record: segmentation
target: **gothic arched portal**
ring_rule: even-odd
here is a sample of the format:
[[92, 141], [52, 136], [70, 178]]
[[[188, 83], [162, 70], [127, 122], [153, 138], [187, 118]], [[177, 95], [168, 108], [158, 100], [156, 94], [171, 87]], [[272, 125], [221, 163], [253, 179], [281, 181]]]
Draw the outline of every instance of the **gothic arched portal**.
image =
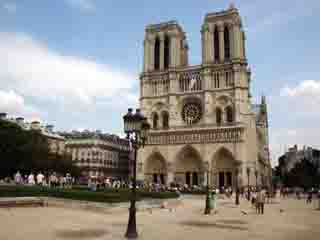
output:
[[167, 169], [166, 162], [163, 156], [158, 152], [153, 152], [147, 159], [145, 165], [145, 179], [149, 182], [157, 183], [166, 184], [167, 173]]
[[214, 155], [212, 161], [212, 185], [219, 188], [226, 187], [234, 187], [235, 183], [235, 176], [236, 162], [234, 158], [232, 153], [227, 149], [223, 147], [218, 150]]
[[202, 184], [204, 179], [202, 178], [204, 177], [203, 170], [203, 163], [201, 157], [199, 153], [196, 149], [191, 146], [187, 145], [182, 148], [177, 155], [176, 158], [174, 165], [175, 171], [175, 182], [182, 184], [193, 185], [200, 185]]

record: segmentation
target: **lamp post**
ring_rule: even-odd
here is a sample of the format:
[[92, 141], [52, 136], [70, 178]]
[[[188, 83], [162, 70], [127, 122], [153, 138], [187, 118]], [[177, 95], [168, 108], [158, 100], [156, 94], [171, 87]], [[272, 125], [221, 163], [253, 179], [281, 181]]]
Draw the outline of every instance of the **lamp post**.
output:
[[239, 186], [238, 181], [239, 169], [237, 168], [235, 169], [236, 185], [236, 193], [235, 204], [238, 205], [240, 204], [239, 199]]
[[207, 186], [206, 201], [204, 214], [207, 215], [209, 215], [211, 212], [211, 200], [209, 184], [209, 163], [207, 162], [205, 162], [205, 167], [207, 178]]
[[133, 173], [132, 196], [131, 196], [129, 213], [129, 217], [127, 229], [125, 236], [127, 238], [137, 238], [138, 236], [136, 225], [136, 209], [135, 205], [136, 201], [136, 178], [137, 156], [137, 152], [140, 147], [144, 147], [147, 137], [150, 126], [147, 121], [147, 118], [144, 117], [140, 111], [140, 109], [136, 109], [136, 112], [133, 114], [132, 108], [129, 108], [127, 114], [123, 116], [124, 124], [124, 131], [127, 135], [127, 137], [134, 150]]
[[258, 183], [257, 185], [258, 181], [258, 171], [259, 170], [255, 169], [255, 173], [254, 171], [256, 182], [256, 189], [258, 185]]
[[251, 171], [250, 167], [247, 167], [246, 171], [247, 171], [248, 182], [248, 186], [246, 187], [248, 187], [247, 192], [248, 193], [247, 195], [247, 199], [249, 202], [250, 198], [250, 188], [249, 190], [250, 182], [250, 169]]

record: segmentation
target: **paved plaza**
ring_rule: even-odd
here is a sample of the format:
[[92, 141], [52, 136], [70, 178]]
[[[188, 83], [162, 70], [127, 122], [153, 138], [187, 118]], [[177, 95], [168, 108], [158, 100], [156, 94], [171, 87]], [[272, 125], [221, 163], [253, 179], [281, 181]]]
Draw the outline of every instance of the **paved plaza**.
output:
[[[277, 203], [267, 204], [265, 208], [265, 215], [256, 215], [247, 201], [242, 200], [240, 208], [235, 206], [232, 199], [218, 200], [218, 212], [209, 216], [203, 216], [204, 196], [184, 197], [180, 206], [174, 212], [167, 209], [154, 209], [150, 211], [141, 211], [137, 215], [139, 239], [160, 240], [178, 239], [182, 240], [195, 239], [232, 239], [243, 240], [247, 239], [298, 240], [305, 240], [320, 239], [320, 211], [314, 210], [314, 205], [306, 205], [304, 200], [282, 200]], [[53, 240], [70, 240], [75, 239], [79, 240], [94, 239], [124, 239], [128, 216], [127, 208], [113, 208], [103, 213], [85, 210], [69, 209], [58, 207], [32, 207], [28, 208], [22, 208], [0, 209], [0, 240], [40, 239]]]

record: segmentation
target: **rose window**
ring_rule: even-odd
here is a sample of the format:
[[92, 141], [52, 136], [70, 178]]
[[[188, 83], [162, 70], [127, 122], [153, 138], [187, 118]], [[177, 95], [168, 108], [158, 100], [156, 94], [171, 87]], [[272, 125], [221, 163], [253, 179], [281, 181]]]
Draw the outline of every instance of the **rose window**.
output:
[[188, 124], [194, 124], [198, 122], [201, 118], [202, 113], [201, 110], [201, 105], [197, 103], [188, 103], [184, 105], [182, 113], [183, 120]]

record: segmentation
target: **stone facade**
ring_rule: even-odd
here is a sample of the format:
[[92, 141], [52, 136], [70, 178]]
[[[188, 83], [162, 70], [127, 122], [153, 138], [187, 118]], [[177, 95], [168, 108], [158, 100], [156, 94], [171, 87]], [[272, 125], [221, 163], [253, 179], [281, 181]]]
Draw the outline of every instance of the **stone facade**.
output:
[[91, 132], [88, 131], [84, 132], [62, 133], [66, 138], [66, 152], [72, 156], [72, 160], [81, 168], [83, 177], [104, 177], [119, 178], [127, 180], [129, 173], [129, 146], [128, 141], [115, 135], [103, 134], [99, 132]]
[[148, 25], [145, 30], [144, 49], [144, 69], [140, 76], [140, 107], [152, 126], [148, 139], [147, 145], [139, 150], [138, 157], [137, 171], [139, 179], [149, 182], [160, 182], [167, 184], [174, 182], [196, 185], [206, 184], [207, 174], [211, 185], [218, 187], [235, 186], [237, 169], [239, 173], [238, 178], [240, 185], [247, 185], [249, 180], [249, 185], [262, 184], [268, 184], [271, 176], [271, 169], [269, 155], [267, 106], [264, 96], [259, 104], [251, 105], [250, 86], [250, 70], [248, 66], [245, 51], [245, 34], [242, 27], [242, 23], [237, 9], [232, 6], [227, 10], [221, 12], [206, 14], [201, 30], [202, 44], [202, 64], [194, 66], [188, 66], [188, 46], [185, 33], [180, 25], [176, 21], [172, 21], [153, 25]]

